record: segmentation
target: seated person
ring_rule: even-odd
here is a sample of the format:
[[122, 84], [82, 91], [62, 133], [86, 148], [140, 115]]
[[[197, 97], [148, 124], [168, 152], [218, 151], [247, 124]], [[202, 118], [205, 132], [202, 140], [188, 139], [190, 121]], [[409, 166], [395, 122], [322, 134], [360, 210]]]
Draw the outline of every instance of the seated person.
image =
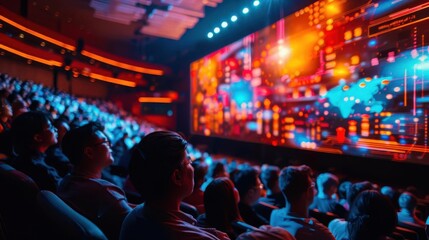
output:
[[206, 163], [202, 159], [198, 159], [191, 163], [194, 169], [194, 188], [192, 194], [184, 199], [183, 202], [185, 202], [194, 206], [195, 206], [200, 214], [205, 212], [204, 207], [204, 192], [200, 189], [202, 184], [203, 184], [205, 175], [206, 175], [208, 167]]
[[407, 192], [403, 192], [400, 196], [398, 200], [400, 210], [397, 214], [398, 218], [398, 222], [407, 223], [417, 224], [418, 225], [424, 227], [425, 225], [424, 221], [420, 220], [416, 215], [417, 199], [412, 193]]
[[103, 132], [103, 127], [98, 123], [92, 122], [67, 132], [63, 139], [62, 148], [65, 154], [74, 166], [73, 172], [65, 177], [61, 182], [57, 192], [59, 196], [74, 209], [97, 225], [106, 235], [110, 239], [118, 239], [122, 223], [126, 216], [132, 209], [128, 203], [123, 190], [111, 183], [101, 179], [101, 175], [102, 169], [113, 163], [109, 140]]
[[295, 239], [289, 232], [282, 228], [278, 227], [273, 227], [268, 225], [264, 225], [259, 228], [255, 230], [251, 231], [249, 231], [240, 235], [235, 239], [237, 240], [295, 240]]
[[346, 218], [347, 212], [344, 207], [337, 202], [337, 200], [332, 198], [333, 195], [336, 194], [339, 182], [337, 177], [330, 173], [321, 173], [317, 178], [317, 183], [318, 193], [314, 198], [312, 203], [309, 207], [309, 209], [318, 209], [319, 211], [324, 213], [331, 212], [339, 216], [339, 217]]
[[349, 181], [343, 181], [339, 186], [338, 190], [339, 200], [339, 204], [341, 204], [348, 212], [350, 208], [350, 207], [348, 203], [347, 198], [348, 193], [350, 190], [352, 183]]
[[225, 163], [222, 161], [213, 161], [209, 166], [205, 181], [202, 185], [201, 188], [202, 191], [205, 191], [205, 189], [208, 185], [212, 181], [217, 178], [222, 177], [229, 177], [229, 173], [227, 172]]
[[267, 165], [263, 165], [260, 177], [263, 184], [266, 190], [266, 195], [265, 197], [261, 197], [258, 201], [270, 204], [271, 205], [281, 208], [285, 206], [284, 196], [283, 195], [280, 189], [279, 184], [279, 177], [280, 169], [276, 166]]
[[63, 177], [67, 174], [71, 172], [73, 166], [72, 165], [69, 160], [64, 154], [61, 149], [62, 140], [64, 136], [70, 129], [69, 125], [68, 124], [65, 120], [60, 118], [54, 121], [54, 125], [57, 130], [58, 134], [58, 140], [57, 144], [53, 145], [48, 148], [46, 152], [47, 156], [46, 159], [46, 163], [55, 168], [60, 176]]
[[310, 240], [314, 239], [323, 240], [334, 240], [334, 238], [326, 227], [315, 219], [308, 217], [308, 206], [312, 203], [314, 195], [314, 183], [311, 178], [312, 171], [307, 165], [302, 165], [297, 167], [293, 166], [286, 167], [281, 171], [279, 181], [280, 188], [285, 197], [285, 208], [274, 210], [271, 215], [270, 225], [284, 228], [298, 240]]
[[238, 221], [243, 221], [238, 210], [239, 194], [232, 181], [228, 178], [222, 177], [224, 178], [218, 178], [214, 180], [208, 185], [204, 194], [204, 203], [206, 211], [205, 214], [200, 215], [198, 219], [198, 225], [204, 227], [212, 227], [228, 234], [231, 239], [235, 239], [240, 233], [244, 232], [234, 228], [234, 223]]
[[194, 186], [194, 176], [190, 158], [187, 156], [186, 149], [187, 142], [181, 136], [174, 132], [166, 131], [157, 131], [146, 135], [135, 148], [131, 158], [130, 167], [130, 179], [137, 190], [145, 201], [145, 203], [135, 208], [126, 218], [123, 224], [121, 231], [120, 239], [124, 240], [141, 239], [213, 239], [229, 239], [226, 234], [214, 229], [206, 229], [195, 226], [196, 221], [192, 216], [180, 211], [180, 204], [183, 199], [191, 194]]
[[268, 224], [268, 220], [257, 214], [252, 207], [256, 203], [260, 197], [263, 186], [259, 178], [259, 172], [255, 168], [251, 167], [246, 167], [235, 174], [234, 178], [234, 182], [235, 186], [239, 192], [240, 200], [238, 205], [240, 214], [245, 222], [253, 226], [258, 227], [262, 225]]
[[31, 177], [37, 184], [41, 190], [47, 190], [55, 192], [61, 179], [56, 170], [45, 162], [46, 155], [45, 154], [46, 150], [51, 146], [57, 143], [57, 131], [46, 114], [39, 111], [33, 111], [24, 113], [17, 117], [12, 124], [11, 132], [14, 151], [18, 156], [10, 162], [12, 166]]
[[348, 222], [341, 219], [336, 219], [330, 222], [329, 229], [337, 240], [357, 240], [361, 239], [370, 240], [390, 239], [388, 237], [395, 229], [397, 222], [397, 218], [393, 204], [384, 196], [374, 190], [363, 190], [355, 199], [352, 204], [348, 218]]

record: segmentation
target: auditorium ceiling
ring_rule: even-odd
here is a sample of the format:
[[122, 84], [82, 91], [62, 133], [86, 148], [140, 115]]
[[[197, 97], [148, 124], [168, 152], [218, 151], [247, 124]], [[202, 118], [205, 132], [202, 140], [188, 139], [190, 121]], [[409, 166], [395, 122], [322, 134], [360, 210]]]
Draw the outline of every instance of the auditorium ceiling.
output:
[[[293, 1], [279, 0], [260, 0], [261, 4], [257, 8], [252, 6], [252, 0], [72, 0], [0, 0], [2, 6], [38, 24], [56, 31], [74, 39], [83, 39], [83, 43], [96, 47], [114, 54], [137, 60], [145, 61], [168, 65], [172, 65], [189, 62], [273, 22], [281, 17], [292, 13], [315, 1], [312, 0]], [[210, 40], [206, 34], [211, 31], [223, 21], [228, 20], [234, 13], [239, 17], [238, 21], [222, 31]], [[251, 12], [245, 16], [241, 13], [244, 6], [252, 7]]]

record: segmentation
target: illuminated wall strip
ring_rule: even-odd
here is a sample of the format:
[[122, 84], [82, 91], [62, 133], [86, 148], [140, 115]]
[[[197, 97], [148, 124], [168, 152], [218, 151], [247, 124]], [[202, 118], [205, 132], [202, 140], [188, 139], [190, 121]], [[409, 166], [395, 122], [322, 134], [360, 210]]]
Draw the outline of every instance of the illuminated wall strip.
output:
[[136, 87], [136, 83], [131, 81], [124, 80], [116, 78], [109, 77], [94, 73], [90, 73], [88, 76], [91, 78], [99, 80], [116, 84], [131, 87]]
[[80, 53], [83, 55], [101, 62], [117, 67], [136, 72], [160, 76], [163, 75], [163, 71], [154, 69], [140, 67], [116, 61], [84, 50]]
[[37, 32], [21, 25], [1, 15], [0, 16], [0, 20], [1, 20], [25, 32], [44, 40], [52, 43], [59, 46], [72, 51], [75, 51], [76, 48], [73, 46], [57, 40], [40, 33]]
[[27, 59], [51, 66], [55, 66], [60, 67], [62, 66], [62, 63], [54, 60], [48, 60], [31, 55], [27, 54], [9, 47], [2, 44], [0, 44], [0, 48], [5, 50], [9, 52]]
[[139, 97], [138, 101], [142, 103], [172, 103], [172, 99], [171, 98], [161, 97]]

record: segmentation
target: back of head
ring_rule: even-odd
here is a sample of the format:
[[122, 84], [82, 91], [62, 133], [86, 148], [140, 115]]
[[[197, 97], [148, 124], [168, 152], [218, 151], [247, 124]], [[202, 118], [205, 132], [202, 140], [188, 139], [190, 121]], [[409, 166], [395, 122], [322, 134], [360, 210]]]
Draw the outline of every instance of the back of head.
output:
[[170, 175], [172, 174], [175, 169], [180, 168], [181, 164], [186, 152], [187, 141], [182, 138], [179, 134], [169, 131], [158, 131], [147, 134], [133, 150], [129, 167], [130, 177], [131, 181], [144, 199], [159, 199], [167, 196], [171, 189]]
[[347, 197], [347, 200], [350, 205], [350, 207], [353, 203], [353, 202], [359, 193], [366, 190], [372, 190], [373, 188], [372, 184], [368, 181], [365, 181], [361, 182], [353, 183], [349, 190]]
[[93, 138], [94, 138], [97, 131], [103, 131], [104, 127], [100, 123], [96, 122], [91, 122], [71, 130], [64, 135], [61, 145], [63, 153], [68, 157], [70, 161], [74, 166], [78, 166], [82, 164], [84, 159], [84, 154], [85, 148], [91, 143]]
[[205, 160], [199, 159], [201, 160], [194, 160], [196, 161], [192, 162], [192, 166], [194, 169], [194, 183], [195, 181], [194, 189], [199, 189], [204, 181], [205, 175], [207, 174], [208, 168], [207, 164], [203, 161]]
[[393, 205], [388, 198], [373, 190], [367, 190], [360, 193], [356, 198], [351, 207], [348, 219], [348, 229], [350, 240], [375, 240], [392, 233], [397, 223], [397, 216]]
[[36, 143], [34, 137], [37, 134], [42, 132], [46, 126], [48, 126], [50, 120], [47, 114], [43, 112], [39, 111], [30, 111], [22, 114], [15, 119], [12, 124], [12, 139], [14, 147], [14, 151], [19, 155], [34, 150]]
[[346, 181], [342, 182], [339, 186], [338, 190], [339, 198], [342, 199], [347, 199], [347, 196], [352, 184], [350, 181]]
[[261, 169], [261, 173], [260, 177], [262, 182], [266, 188], [272, 190], [274, 187], [275, 189], [275, 184], [278, 184], [280, 169], [276, 166], [267, 165], [263, 165]]
[[242, 198], [243, 200], [248, 191], [256, 186], [258, 181], [258, 177], [259, 173], [258, 172], [255, 168], [251, 167], [246, 167], [235, 174], [234, 179], [234, 183], [236, 187], [239, 192], [241, 200]]
[[213, 161], [211, 165], [209, 166], [207, 176], [210, 178], [227, 177], [226, 165], [221, 161]]
[[406, 209], [410, 211], [412, 211], [416, 208], [417, 204], [417, 199], [412, 193], [408, 192], [403, 192], [400, 196], [398, 200], [399, 206], [402, 209]]
[[241, 220], [239, 212], [237, 203], [234, 192], [234, 184], [229, 178], [224, 177], [222, 178], [218, 178], [212, 181], [207, 187], [204, 193], [204, 204], [206, 213], [207, 221], [211, 226], [216, 228], [220, 230], [230, 230], [230, 222]]
[[290, 202], [300, 198], [309, 188], [312, 184], [310, 180], [312, 172], [310, 167], [304, 165], [299, 166], [290, 166], [283, 169], [280, 174], [279, 182], [280, 188], [286, 198], [286, 200]]
[[330, 173], [321, 173], [317, 178], [317, 183], [318, 191], [323, 193], [328, 194], [328, 192], [333, 187], [337, 187], [339, 183], [339, 182], [338, 178], [334, 175]]

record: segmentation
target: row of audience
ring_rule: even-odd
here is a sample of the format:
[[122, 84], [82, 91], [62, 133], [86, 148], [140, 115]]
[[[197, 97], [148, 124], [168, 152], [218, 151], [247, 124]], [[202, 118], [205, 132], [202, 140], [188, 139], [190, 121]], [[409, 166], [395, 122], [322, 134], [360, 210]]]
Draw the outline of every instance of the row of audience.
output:
[[[41, 189], [54, 192], [71, 207], [97, 225], [109, 239], [303, 239], [387, 239], [392, 236], [398, 221], [424, 226], [423, 222], [417, 218], [415, 208], [418, 201], [412, 193], [404, 192], [399, 198], [400, 212], [396, 211], [393, 201], [382, 194], [370, 182], [342, 183], [338, 190], [339, 180], [334, 174], [321, 173], [314, 182], [312, 169], [305, 165], [285, 167], [281, 171], [278, 167], [265, 165], [260, 168], [244, 164], [237, 166], [229, 164], [230, 169], [221, 161], [208, 162], [203, 158], [195, 159], [195, 151], [180, 134], [169, 131], [151, 131], [129, 150], [129, 169], [128, 188], [119, 184], [111, 177], [105, 177], [103, 173], [115, 160], [108, 129], [115, 124], [109, 124], [111, 114], [108, 107], [86, 119], [80, 117], [88, 112], [75, 113], [73, 118], [63, 116], [66, 111], [52, 111], [47, 113], [43, 111], [18, 111], [16, 115], [6, 104], [11, 95], [24, 96], [30, 94], [23, 89], [40, 89], [33, 85], [1, 76], [3, 90], [1, 118], [1, 138], [12, 144], [1, 149], [7, 158], [3, 161], [32, 178]], [[335, 214], [339, 217], [327, 224], [312, 218], [309, 210]], [[185, 202], [196, 207], [197, 218], [182, 211]], [[130, 203], [125, 195], [135, 188], [139, 201]], [[31, 98], [24, 98], [23, 106], [34, 104]], [[133, 126], [133, 122], [123, 121], [124, 126]], [[60, 99], [58, 106], [66, 103]], [[122, 117], [114, 114], [116, 121]], [[44, 90], [47, 95], [55, 93]], [[48, 150], [55, 153], [48, 156]], [[65, 127], [67, 123], [72, 127]]]

